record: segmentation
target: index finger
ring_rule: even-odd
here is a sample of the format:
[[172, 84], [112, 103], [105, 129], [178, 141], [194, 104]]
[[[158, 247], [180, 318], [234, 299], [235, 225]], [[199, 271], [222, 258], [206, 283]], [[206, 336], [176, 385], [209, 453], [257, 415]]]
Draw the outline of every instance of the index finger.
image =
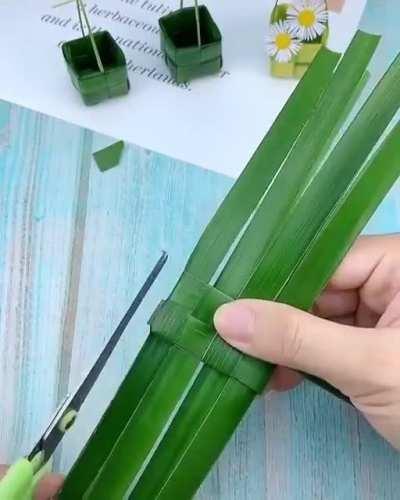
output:
[[49, 474], [44, 477], [40, 482], [37, 488], [35, 495], [35, 500], [48, 500], [54, 497], [59, 493], [63, 483], [63, 476], [59, 474], [53, 474]]
[[368, 281], [384, 258], [387, 253], [391, 252], [398, 251], [400, 244], [400, 234], [392, 234], [383, 236], [363, 236], [358, 239], [333, 276], [328, 285], [327, 290], [355, 290], [363, 287]]

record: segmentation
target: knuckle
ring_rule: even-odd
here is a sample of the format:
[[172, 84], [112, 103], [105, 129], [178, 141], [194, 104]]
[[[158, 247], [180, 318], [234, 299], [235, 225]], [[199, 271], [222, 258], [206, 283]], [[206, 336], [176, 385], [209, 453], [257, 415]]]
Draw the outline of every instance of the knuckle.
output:
[[379, 391], [398, 391], [400, 388], [400, 342], [396, 341], [396, 339], [389, 338], [382, 338], [380, 344], [371, 355], [370, 361], [375, 359], [374, 370], [369, 370], [369, 378], [372, 378], [371, 383], [376, 386]]
[[396, 370], [388, 367], [384, 367], [382, 368], [378, 378], [379, 382], [378, 382], [380, 391], [381, 390], [387, 391], [400, 390], [400, 378], [396, 372]]
[[381, 365], [380, 370], [379, 378], [382, 388], [388, 390], [400, 390], [400, 361], [392, 359], [388, 359], [387, 362]]
[[283, 362], [289, 366], [297, 365], [295, 364], [298, 359], [303, 347], [303, 339], [302, 332], [299, 319], [294, 315], [288, 315], [286, 324], [285, 335], [282, 336], [281, 351], [281, 355]]
[[400, 290], [400, 255], [396, 254], [396, 255], [389, 254], [386, 258], [386, 279], [385, 288], [387, 293], [393, 294]]

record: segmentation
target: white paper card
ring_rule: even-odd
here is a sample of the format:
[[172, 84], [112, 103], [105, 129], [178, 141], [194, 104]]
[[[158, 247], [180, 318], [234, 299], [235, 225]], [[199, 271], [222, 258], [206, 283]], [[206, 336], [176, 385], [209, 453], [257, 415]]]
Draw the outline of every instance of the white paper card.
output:
[[[178, 7], [179, 1], [141, 0], [87, 0], [86, 4], [92, 27], [108, 29], [118, 40], [127, 57], [131, 87], [130, 95], [89, 107], [84, 106], [78, 92], [72, 87], [61, 52], [60, 42], [80, 37], [78, 21], [74, 3], [53, 9], [51, 0], [0, 0], [0, 98], [62, 119], [113, 137], [234, 177], [240, 173], [295, 86], [295, 81], [274, 80], [268, 74], [265, 44], [269, 16], [273, 2], [265, 0], [253, 0], [246, 2], [227, 0], [208, 0], [207, 4], [223, 35], [224, 71], [219, 75], [196, 80], [186, 86], [178, 87], [170, 77], [159, 49], [158, 17]], [[341, 14], [332, 14], [330, 20], [331, 35], [330, 46], [338, 50], [344, 49], [354, 33], [365, 5], [365, 0], [348, 0]]]

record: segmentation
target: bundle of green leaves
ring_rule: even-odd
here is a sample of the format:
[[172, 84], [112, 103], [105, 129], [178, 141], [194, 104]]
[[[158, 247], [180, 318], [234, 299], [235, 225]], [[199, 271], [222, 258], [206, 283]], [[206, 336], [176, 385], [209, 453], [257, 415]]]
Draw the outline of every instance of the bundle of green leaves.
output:
[[400, 55], [393, 63], [341, 137], [337, 139], [337, 132], [345, 121], [366, 74], [367, 68], [379, 41], [377, 36], [358, 31], [344, 57], [323, 47], [206, 229], [189, 260], [184, 272], [168, 299], [159, 306], [150, 321], [150, 335], [113, 400], [66, 480], [61, 499], [119, 500], [124, 497], [136, 500], [181, 500], [191, 498], [219, 455], [253, 400], [263, 389], [273, 370], [272, 366], [244, 355], [224, 343], [213, 328], [213, 314], [220, 304], [239, 297], [252, 297], [281, 301], [307, 310], [321, 291], [359, 233], [400, 174], [400, 124], [390, 128], [400, 104]]

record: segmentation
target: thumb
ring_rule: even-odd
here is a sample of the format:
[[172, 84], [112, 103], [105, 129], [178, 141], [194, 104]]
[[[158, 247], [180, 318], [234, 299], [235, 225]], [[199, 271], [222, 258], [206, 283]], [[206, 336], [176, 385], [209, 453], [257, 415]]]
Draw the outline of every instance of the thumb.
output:
[[374, 330], [357, 328], [334, 323], [282, 304], [258, 300], [240, 300], [222, 306], [217, 311], [214, 318], [215, 327], [224, 340], [236, 348], [252, 356], [310, 374], [326, 380], [347, 394], [363, 386], [370, 377], [370, 361], [375, 348], [376, 336], [371, 334]]

